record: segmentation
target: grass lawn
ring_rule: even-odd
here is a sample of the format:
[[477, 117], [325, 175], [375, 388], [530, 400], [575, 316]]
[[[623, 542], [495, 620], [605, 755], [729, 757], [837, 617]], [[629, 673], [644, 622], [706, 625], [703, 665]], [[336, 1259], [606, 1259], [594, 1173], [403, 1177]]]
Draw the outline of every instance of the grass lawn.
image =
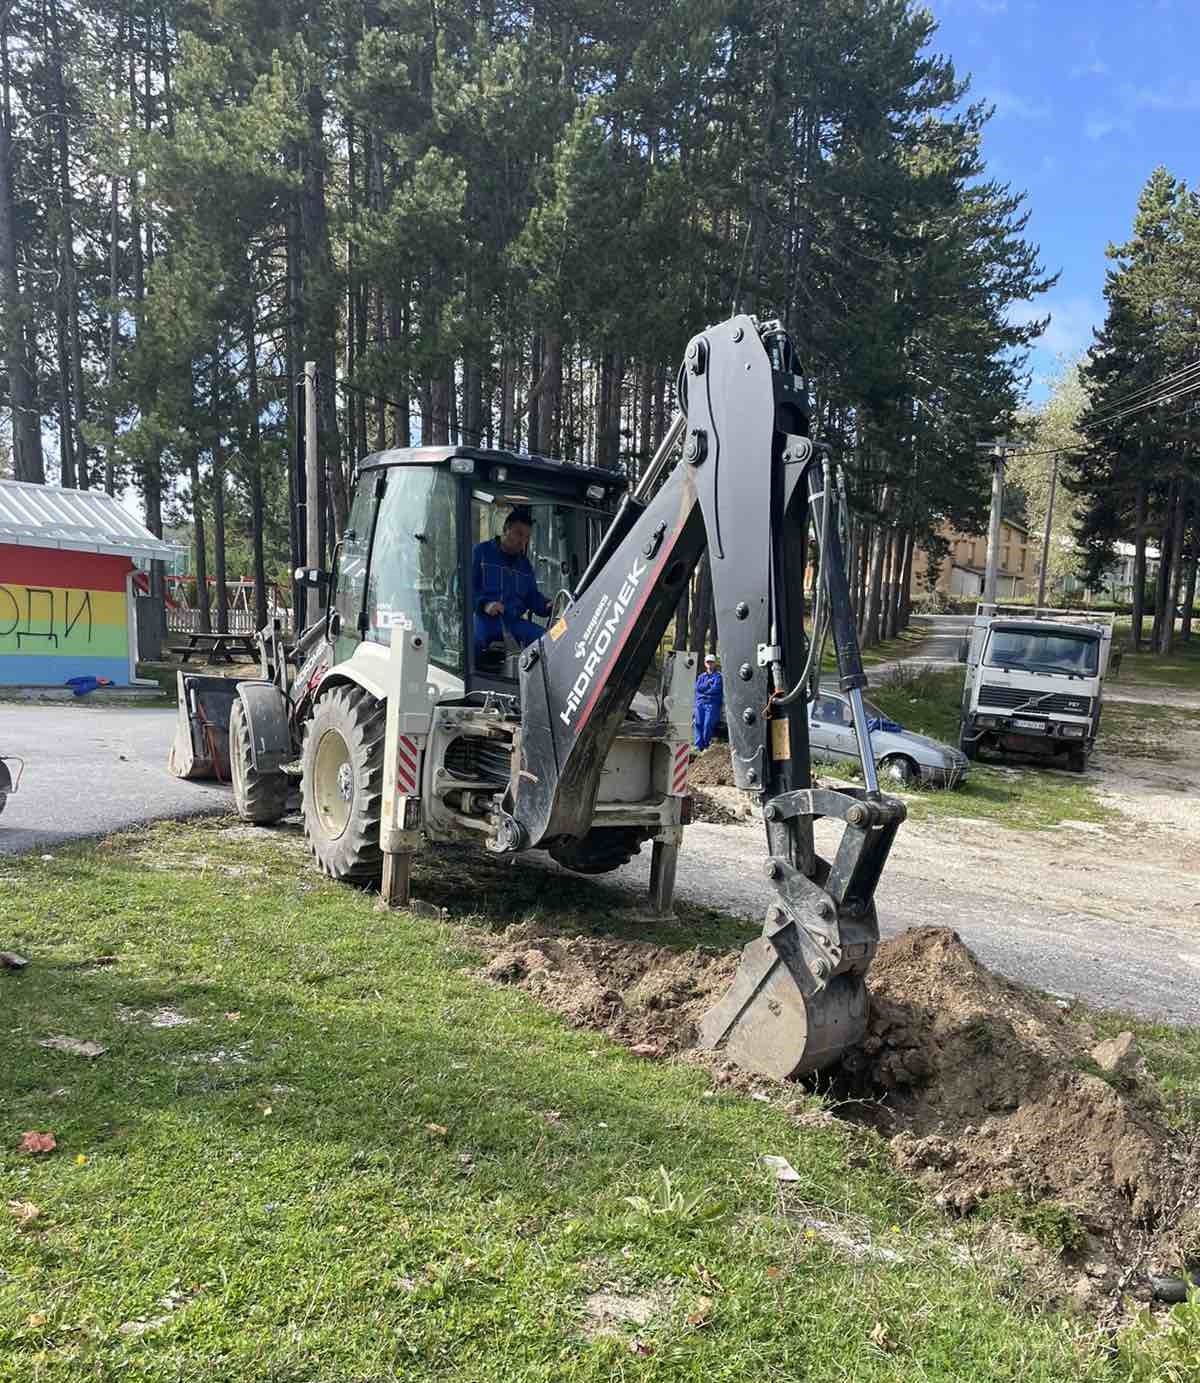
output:
[[[1118, 621], [1114, 629], [1114, 642], [1122, 648], [1122, 663], [1117, 683], [1137, 683], [1194, 690], [1200, 690], [1200, 627], [1188, 642], [1177, 641], [1170, 655], [1161, 656], [1142, 649], [1134, 653], [1129, 649], [1130, 623], [1127, 618]], [[1152, 620], [1148, 619], [1144, 629], [1147, 638]]]
[[[1038, 829], [1056, 826], [1064, 821], [1100, 822], [1113, 818], [1114, 811], [1102, 803], [1091, 784], [1073, 774], [1039, 765], [1004, 765], [975, 762], [965, 785], [953, 791], [915, 791], [905, 796], [912, 818], [967, 817], [994, 820], [1015, 829]], [[868, 698], [906, 728], [956, 746], [959, 738], [959, 710], [964, 672], [958, 669], [940, 671], [924, 669], [903, 670], [868, 690]]]
[[[25, 972], [0, 972], [0, 1179], [0, 1376], [5, 1380], [279, 1380], [781, 1380], [1118, 1380], [1159, 1376], [1138, 1347], [1110, 1359], [1084, 1322], [1028, 1312], [995, 1264], [964, 1251], [964, 1238], [887, 1169], [885, 1157], [835, 1129], [800, 1128], [781, 1107], [716, 1088], [702, 1069], [647, 1061], [539, 1009], [528, 996], [477, 980], [467, 932], [446, 923], [376, 912], [371, 897], [320, 880], [289, 841], [211, 821], [168, 825], [47, 856], [0, 861], [5, 944], [33, 958]], [[522, 909], [571, 906], [561, 881], [520, 866], [506, 888], [456, 886], [432, 856], [421, 879], [480, 927], [501, 926]], [[900, 1256], [855, 1262], [803, 1228], [802, 1210], [845, 1223]], [[676, 942], [725, 938], [719, 915], [696, 913], [676, 930]], [[587, 1301], [602, 1289], [633, 1319], [598, 1328]], [[91, 1059], [38, 1045], [56, 1035], [96, 1041], [107, 1050]], [[25, 1130], [53, 1131], [58, 1148], [41, 1157], [17, 1150]], [[787, 1156], [801, 1180], [781, 1187], [759, 1160], [766, 1153]], [[615, 931], [634, 926], [610, 892], [599, 891]]]

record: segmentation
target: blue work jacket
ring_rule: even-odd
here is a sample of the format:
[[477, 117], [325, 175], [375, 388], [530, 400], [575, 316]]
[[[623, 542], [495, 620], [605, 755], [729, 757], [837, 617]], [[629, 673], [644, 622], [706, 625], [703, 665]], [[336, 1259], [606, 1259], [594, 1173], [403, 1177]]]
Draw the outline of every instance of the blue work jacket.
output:
[[704, 672], [697, 677], [695, 688], [696, 702], [719, 706], [723, 699], [723, 681], [721, 672]]
[[504, 604], [506, 618], [520, 617], [528, 611], [540, 616], [549, 615], [551, 603], [537, 588], [535, 575], [531, 564], [524, 554], [509, 555], [504, 552], [496, 538], [478, 543], [473, 550], [472, 585], [475, 614], [482, 614], [486, 605], [498, 600]]

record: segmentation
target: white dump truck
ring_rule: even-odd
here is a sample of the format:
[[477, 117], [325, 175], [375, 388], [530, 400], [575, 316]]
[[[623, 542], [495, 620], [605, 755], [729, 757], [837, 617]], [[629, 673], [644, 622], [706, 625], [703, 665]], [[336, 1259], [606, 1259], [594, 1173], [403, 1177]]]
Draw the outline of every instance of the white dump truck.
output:
[[966, 663], [960, 725], [960, 749], [972, 760], [983, 750], [1038, 756], [1060, 762], [1074, 772], [1083, 772], [1099, 729], [1103, 682], [1109, 666], [1114, 616], [1086, 613], [1078, 615], [1040, 608], [979, 604], [968, 638], [960, 644], [959, 657]]

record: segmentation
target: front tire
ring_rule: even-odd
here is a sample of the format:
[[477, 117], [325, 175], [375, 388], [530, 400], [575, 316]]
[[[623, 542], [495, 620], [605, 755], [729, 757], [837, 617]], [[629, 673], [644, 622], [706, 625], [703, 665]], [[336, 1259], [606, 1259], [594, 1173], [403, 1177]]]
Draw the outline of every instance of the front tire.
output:
[[231, 777], [236, 809], [241, 820], [261, 825], [275, 824], [287, 814], [288, 780], [284, 772], [261, 773], [254, 767], [249, 727], [243, 703], [239, 696], [232, 705], [229, 729], [229, 750]]
[[378, 880], [382, 870], [380, 839], [386, 706], [360, 688], [341, 686], [320, 699], [308, 724], [302, 756], [302, 809], [306, 841], [321, 869], [333, 879], [362, 883]]
[[1069, 748], [1067, 757], [1069, 771], [1081, 774], [1085, 772], [1087, 761], [1087, 751], [1081, 746]]

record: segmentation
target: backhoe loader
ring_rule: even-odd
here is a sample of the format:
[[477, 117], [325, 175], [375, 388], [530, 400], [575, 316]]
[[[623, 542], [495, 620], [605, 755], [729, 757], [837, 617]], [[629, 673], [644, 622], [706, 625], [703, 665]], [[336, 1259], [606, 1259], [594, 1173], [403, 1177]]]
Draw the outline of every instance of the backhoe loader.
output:
[[[179, 722], [170, 765], [180, 777], [230, 777], [239, 814], [260, 824], [280, 820], [298, 782], [306, 840], [321, 869], [338, 880], [377, 881], [389, 903], [406, 904], [413, 853], [439, 842], [471, 840], [502, 857], [540, 849], [569, 870], [598, 874], [616, 869], [651, 842], [651, 904], [658, 915], [671, 910], [678, 853], [691, 814], [687, 780], [696, 653], [667, 655], [654, 692], [645, 689], [679, 599], [707, 550], [724, 669], [734, 783], [761, 800], [767, 840], [764, 931], [746, 947], [730, 990], [702, 1021], [700, 1040], [747, 1068], [781, 1079], [822, 1068], [862, 1038], [867, 1018], [866, 974], [879, 941], [873, 895], [905, 807], [879, 791], [862, 700], [863, 674], [844, 567], [845, 486], [830, 451], [810, 437], [805, 388], [782, 325], [739, 314], [692, 338], [679, 374], [680, 411], [635, 489], [612, 471], [464, 445], [386, 450], [364, 459], [332, 574], [305, 572], [305, 580], [327, 591], [325, 614], [289, 648], [274, 628], [261, 635], [262, 676], [241, 682], [179, 672]], [[516, 510], [531, 532], [526, 558], [545, 610], [544, 633], [524, 643], [479, 613], [501, 608], [474, 590], [473, 554], [500, 536]], [[807, 703], [817, 687], [826, 632], [832, 631], [840, 685], [852, 708], [861, 761], [861, 787], [814, 786], [809, 766]], [[833, 860], [817, 855], [812, 824], [821, 815], [844, 823]], [[816, 590], [806, 627], [805, 571]]]

